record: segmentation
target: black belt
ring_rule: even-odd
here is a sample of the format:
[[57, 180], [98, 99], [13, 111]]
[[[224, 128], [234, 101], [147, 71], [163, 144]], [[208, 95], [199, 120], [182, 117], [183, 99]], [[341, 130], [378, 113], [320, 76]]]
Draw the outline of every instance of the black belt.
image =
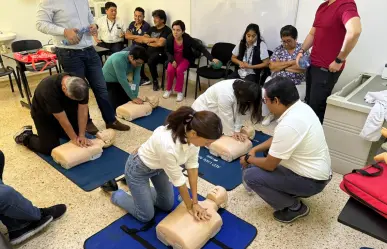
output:
[[73, 51], [85, 51], [94, 49], [94, 46], [88, 46], [90, 47], [83, 48], [71, 49], [67, 48], [57, 47], [58, 50]]

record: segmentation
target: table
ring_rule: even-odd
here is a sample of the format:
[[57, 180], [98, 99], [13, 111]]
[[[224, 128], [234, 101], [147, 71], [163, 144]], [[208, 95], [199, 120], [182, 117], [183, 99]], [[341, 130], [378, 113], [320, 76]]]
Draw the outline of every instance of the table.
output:
[[[22, 106], [27, 108], [30, 109], [31, 105], [31, 92], [30, 92], [27, 78], [25, 74], [26, 68], [24, 63], [17, 61], [14, 57], [14, 53], [8, 53], [1, 56], [3, 56], [13, 60], [19, 65], [20, 70], [18, 70], [18, 76], [20, 72], [20, 76], [22, 84], [22, 88], [24, 88], [25, 94], [27, 100], [27, 104], [25, 101], [21, 100], [20, 102]], [[110, 51], [109, 49], [97, 46], [94, 46], [94, 48], [102, 60], [102, 56], [107, 55], [108, 55]], [[30, 50], [24, 52], [30, 53], [34, 53], [38, 50], [36, 48], [35, 50]], [[61, 65], [59, 64], [60, 73], [61, 71]]]
[[350, 198], [343, 209], [338, 218], [339, 222], [352, 228], [368, 235], [384, 242], [387, 243], [387, 219], [374, 211], [353, 198]]

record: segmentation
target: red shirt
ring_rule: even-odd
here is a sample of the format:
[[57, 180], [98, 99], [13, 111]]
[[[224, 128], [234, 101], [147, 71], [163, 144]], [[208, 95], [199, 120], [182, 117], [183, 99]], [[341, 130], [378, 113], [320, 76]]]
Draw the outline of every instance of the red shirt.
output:
[[[311, 64], [318, 67], [329, 68], [329, 65], [334, 61], [341, 51], [346, 33], [345, 23], [353, 17], [359, 17], [356, 4], [355, 4], [354, 0], [336, 0], [335, 2], [328, 6], [328, 1], [320, 5], [316, 13], [316, 14], [313, 26], [316, 30], [314, 35], [313, 46], [311, 54]], [[344, 69], [345, 63], [343, 63], [342, 69]]]

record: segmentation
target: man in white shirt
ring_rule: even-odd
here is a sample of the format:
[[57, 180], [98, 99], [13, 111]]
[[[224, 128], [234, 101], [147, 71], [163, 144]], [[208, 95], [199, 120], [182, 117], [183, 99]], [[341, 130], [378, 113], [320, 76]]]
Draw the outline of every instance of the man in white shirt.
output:
[[[261, 198], [275, 209], [274, 218], [279, 221], [289, 223], [300, 217], [306, 216], [309, 212], [309, 207], [300, 201], [299, 197], [309, 197], [321, 192], [329, 182], [331, 178], [331, 161], [322, 126], [316, 114], [308, 105], [300, 101], [298, 92], [291, 79], [279, 76], [267, 82], [264, 86], [263, 101], [271, 112], [278, 118], [273, 137], [253, 148], [247, 155], [239, 158], [244, 169], [243, 178], [245, 186], [257, 193]], [[255, 157], [257, 152], [261, 152], [269, 150], [267, 157]]]
[[[110, 128], [118, 130], [129, 130], [130, 127], [119, 122], [115, 117], [115, 111], [110, 103], [106, 83], [103, 76], [101, 60], [93, 46], [92, 35], [95, 35], [97, 31], [91, 11], [87, 0], [41, 0], [38, 7], [37, 15], [36, 28], [41, 32], [53, 36], [53, 41], [57, 48], [57, 57], [65, 72], [82, 78], [86, 78], [92, 89], [103, 118], [106, 124], [106, 128]], [[86, 129], [88, 133], [97, 134], [98, 130], [89, 117], [88, 123]], [[90, 30], [81, 35], [83, 29]]]
[[105, 7], [106, 15], [99, 18], [96, 22], [98, 29], [98, 34], [93, 36], [95, 41], [96, 41], [97, 45], [102, 47], [107, 48], [113, 53], [121, 51], [124, 47], [124, 24], [122, 20], [117, 17], [117, 5], [113, 2], [106, 2]]

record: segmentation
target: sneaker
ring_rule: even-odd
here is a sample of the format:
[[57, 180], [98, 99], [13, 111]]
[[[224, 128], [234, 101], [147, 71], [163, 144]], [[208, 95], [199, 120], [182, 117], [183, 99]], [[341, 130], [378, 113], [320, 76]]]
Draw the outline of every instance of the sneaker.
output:
[[105, 183], [101, 186], [102, 190], [106, 191], [104, 192], [108, 192], [117, 191], [118, 190], [118, 186], [115, 180], [111, 180]]
[[140, 81], [140, 86], [145, 86], [151, 84], [151, 80], [150, 82], [149, 78], [142, 78]]
[[97, 134], [99, 130], [98, 129], [94, 124], [92, 121], [89, 121], [87, 124], [86, 130], [89, 134], [94, 135], [96, 135]]
[[153, 91], [157, 91], [161, 88], [159, 88], [159, 84], [157, 80], [153, 81]]
[[176, 101], [179, 102], [183, 101], [184, 97], [184, 94], [180, 92], [176, 94], [178, 95], [177, 96]]
[[264, 126], [268, 126], [274, 119], [275, 118], [273, 114], [271, 112], [270, 114], [266, 116], [262, 122], [263, 127]]
[[130, 126], [120, 123], [118, 120], [114, 121], [113, 123], [105, 125], [108, 130], [109, 128], [121, 131], [126, 131], [130, 130]]
[[168, 99], [170, 97], [171, 91], [165, 91], [163, 95], [163, 98]]
[[309, 214], [310, 210], [308, 206], [301, 202], [301, 206], [299, 210], [295, 211], [290, 210], [289, 208], [284, 208], [286, 209], [276, 211], [273, 213], [274, 219], [280, 222], [289, 223], [301, 217], [307, 216]]
[[21, 243], [25, 241], [33, 236], [42, 230], [53, 220], [53, 216], [44, 216], [46, 217], [42, 217], [39, 221], [35, 221], [31, 223], [26, 227], [22, 229], [15, 231], [9, 232], [9, 238], [11, 245], [16, 245]]
[[17, 144], [23, 144], [23, 142], [25, 139], [27, 137], [33, 134], [32, 130], [32, 126], [23, 126], [21, 130], [14, 135], [14, 139]]
[[43, 217], [48, 216], [52, 216], [54, 221], [55, 220], [56, 220], [63, 216], [67, 209], [66, 205], [64, 204], [60, 204], [45, 208], [40, 208], [40, 209], [42, 216]]

